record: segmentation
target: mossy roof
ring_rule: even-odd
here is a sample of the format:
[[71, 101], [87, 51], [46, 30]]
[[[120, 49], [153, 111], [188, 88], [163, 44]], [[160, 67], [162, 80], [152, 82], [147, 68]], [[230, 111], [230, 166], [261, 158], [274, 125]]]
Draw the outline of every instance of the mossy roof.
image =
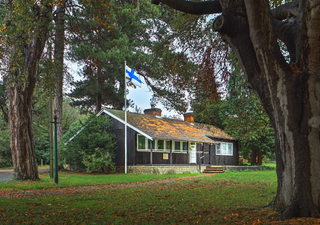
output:
[[[233, 138], [225, 133], [221, 130], [212, 126], [211, 125], [209, 130], [208, 127], [199, 125], [195, 126], [194, 125], [184, 121], [176, 119], [172, 119], [142, 114], [127, 112], [127, 122], [134, 127], [155, 139], [173, 140], [180, 141], [191, 141], [205, 143], [210, 143], [214, 144], [217, 143], [208, 137], [224, 138], [222, 139], [234, 140]], [[124, 121], [125, 119], [125, 115], [124, 111], [107, 109], [105, 110]]]

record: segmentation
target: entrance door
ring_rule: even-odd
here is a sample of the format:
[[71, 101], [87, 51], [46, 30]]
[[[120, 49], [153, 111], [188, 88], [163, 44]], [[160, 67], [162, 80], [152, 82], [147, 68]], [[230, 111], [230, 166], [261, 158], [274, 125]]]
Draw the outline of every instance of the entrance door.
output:
[[195, 164], [197, 163], [196, 150], [196, 143], [192, 142], [190, 142], [189, 154], [190, 156], [190, 165], [191, 163]]

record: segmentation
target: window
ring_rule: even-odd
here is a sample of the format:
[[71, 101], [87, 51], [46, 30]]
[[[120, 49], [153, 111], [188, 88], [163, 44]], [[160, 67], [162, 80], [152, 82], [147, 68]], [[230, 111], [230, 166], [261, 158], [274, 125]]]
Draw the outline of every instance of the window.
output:
[[233, 155], [233, 144], [231, 143], [219, 143], [216, 147], [216, 155], [231, 155], [229, 156]]
[[166, 144], [166, 148], [167, 150], [171, 150], [171, 141], [168, 141], [167, 139]]
[[174, 146], [173, 153], [187, 153], [188, 151], [188, 142], [174, 141]]
[[146, 138], [143, 136], [142, 135], [138, 135], [138, 149], [146, 149]]
[[137, 150], [140, 151], [145, 151], [150, 152], [150, 142], [152, 142], [145, 137], [145, 136], [138, 134], [137, 137]]
[[232, 148], [232, 144], [229, 143], [228, 146], [228, 155], [233, 155]]
[[226, 149], [227, 144], [225, 143], [221, 143], [221, 151], [222, 149], [221, 153], [222, 155], [226, 155], [227, 153], [227, 147]]
[[183, 142], [183, 150], [188, 150], [188, 143], [187, 142]]
[[183, 142], [182, 144], [183, 146], [182, 147], [183, 151], [181, 152], [186, 153], [188, 152], [188, 142]]
[[180, 141], [175, 141], [175, 146], [174, 150], [180, 150]]
[[162, 150], [164, 149], [164, 140], [158, 140], [157, 143], [157, 149]]
[[216, 146], [216, 155], [220, 155], [221, 153], [220, 148], [220, 144], [219, 144], [217, 145]]

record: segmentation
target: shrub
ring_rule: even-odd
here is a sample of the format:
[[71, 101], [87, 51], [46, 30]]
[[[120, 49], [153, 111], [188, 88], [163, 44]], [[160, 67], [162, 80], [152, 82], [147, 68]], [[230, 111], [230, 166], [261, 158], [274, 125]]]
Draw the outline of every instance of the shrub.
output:
[[72, 141], [68, 142], [63, 148], [61, 152], [62, 159], [63, 157], [70, 166], [70, 167], [76, 170], [87, 170], [87, 172], [100, 171], [105, 172], [113, 169], [115, 164], [111, 161], [115, 154], [113, 152], [117, 145], [116, 140], [115, 134], [110, 133], [111, 121], [107, 115], [102, 115], [98, 117], [93, 115], [83, 124], [79, 121], [69, 127], [74, 132], [67, 132], [67, 135], [73, 137], [72, 133], [77, 134], [80, 123], [82, 126], [81, 131], [74, 137]]

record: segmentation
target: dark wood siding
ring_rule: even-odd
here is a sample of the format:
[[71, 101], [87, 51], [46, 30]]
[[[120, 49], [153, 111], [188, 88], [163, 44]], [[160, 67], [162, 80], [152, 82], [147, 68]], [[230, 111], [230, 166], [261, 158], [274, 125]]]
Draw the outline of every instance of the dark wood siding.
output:
[[[207, 144], [203, 144], [197, 143], [196, 147], [197, 153], [197, 164], [199, 164], [201, 160], [201, 164], [211, 164], [212, 160], [211, 153], [211, 149], [215, 148], [212, 146], [214, 145]], [[201, 159], [201, 158], [203, 155], [204, 157]]]
[[238, 147], [238, 143], [237, 141], [233, 141], [217, 139], [213, 139], [214, 141], [221, 142], [233, 143], [233, 154], [232, 156], [220, 155], [216, 155], [216, 146], [214, 146], [214, 148], [212, 152], [213, 154], [213, 165], [239, 165], [239, 160]]
[[233, 154], [232, 156], [220, 155], [216, 155], [216, 149], [215, 145], [205, 144], [202, 145], [198, 143], [197, 146], [197, 152], [201, 152], [202, 153], [197, 153], [197, 163], [199, 164], [200, 157], [203, 156], [205, 157], [201, 160], [201, 164], [218, 165], [239, 165], [238, 142], [234, 141], [224, 140], [218, 139], [214, 139], [215, 141], [220, 142], [224, 142], [233, 143]]
[[[170, 164], [170, 153], [167, 153], [165, 154], [168, 154], [168, 159], [163, 159], [163, 155], [164, 153], [154, 152], [153, 151], [152, 156], [153, 164]], [[188, 164], [188, 155], [186, 154], [176, 153], [172, 153], [172, 164]], [[136, 156], [136, 160], [137, 164], [150, 164], [150, 152], [137, 152]]]
[[[125, 163], [125, 151], [124, 153], [125, 146], [124, 142], [125, 140], [125, 136], [124, 131], [125, 127], [124, 124], [112, 118], [112, 124], [111, 128], [112, 132], [114, 132], [117, 138], [118, 146], [114, 151], [115, 155], [114, 161], [117, 166], [123, 166]], [[128, 127], [127, 128], [127, 159], [128, 165], [135, 165], [135, 152], [136, 154], [135, 147], [136, 149], [135, 131]]]

